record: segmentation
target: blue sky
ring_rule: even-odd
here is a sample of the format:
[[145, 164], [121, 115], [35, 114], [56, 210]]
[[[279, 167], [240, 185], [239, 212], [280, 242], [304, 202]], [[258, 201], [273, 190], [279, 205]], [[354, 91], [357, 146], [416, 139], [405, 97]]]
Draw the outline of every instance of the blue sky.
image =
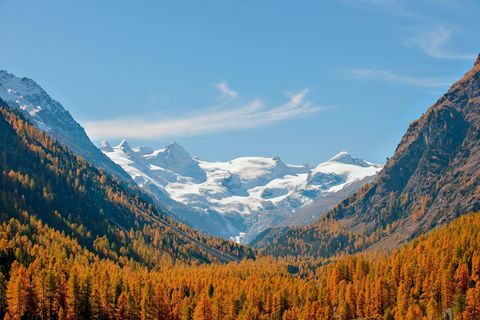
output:
[[342, 150], [371, 161], [382, 162], [393, 153], [409, 123], [418, 117], [445, 92], [449, 85], [469, 69], [480, 49], [480, 5], [478, 1], [429, 0], [409, 1], [394, 0], [268, 1], [233, 0], [159, 1], [34, 1], [0, 0], [0, 68], [18, 75], [33, 78], [54, 98], [60, 101], [86, 129], [96, 143], [106, 138], [114, 144], [124, 137], [133, 145], [141, 144], [159, 147], [176, 140], [193, 154], [207, 160], [224, 160], [247, 155], [269, 156], [278, 155], [286, 162], [315, 164]]

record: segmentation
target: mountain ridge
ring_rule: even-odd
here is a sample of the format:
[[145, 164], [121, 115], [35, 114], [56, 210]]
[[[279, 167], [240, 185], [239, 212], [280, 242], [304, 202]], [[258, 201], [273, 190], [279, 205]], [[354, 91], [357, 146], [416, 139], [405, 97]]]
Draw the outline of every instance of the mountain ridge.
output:
[[[137, 184], [145, 189], [164, 206], [168, 204], [174, 207], [176, 202], [190, 207], [189, 216], [185, 217], [184, 210], [172, 208], [172, 212], [180, 212], [180, 218], [205, 231], [209, 233], [246, 242], [266, 227], [275, 225], [293, 215], [296, 209], [319, 198], [327, 198], [330, 191], [334, 192], [366, 177], [375, 175], [380, 166], [359, 159], [355, 159], [345, 152], [341, 152], [331, 159], [312, 168], [308, 165], [294, 165], [284, 163], [278, 156], [268, 157], [240, 157], [224, 162], [208, 162], [192, 156], [176, 142], [157, 150], [145, 146], [124, 148], [127, 143], [124, 139], [118, 146], [113, 147], [107, 142], [103, 142], [101, 150], [128, 173]], [[355, 183], [355, 188], [350, 187], [352, 193], [358, 187]], [[336, 201], [342, 200], [337, 196]]]
[[77, 122], [73, 118], [67, 110], [57, 101], [51, 98], [45, 90], [33, 80], [25, 77], [20, 78], [4, 70], [0, 70], [0, 96], [9, 107], [19, 111], [40, 129], [47, 132], [60, 142], [68, 147], [72, 151], [86, 159], [88, 161], [127, 183], [133, 184], [129, 176], [124, 171], [101, 152], [98, 149], [89, 139], [83, 127]]
[[[391, 248], [436, 226], [445, 223], [462, 214], [472, 211], [478, 211], [480, 207], [480, 173], [478, 169], [480, 162], [480, 65], [477, 58], [477, 63], [417, 120], [411, 123], [392, 156], [374, 181], [333, 208], [324, 218], [309, 226], [301, 228], [270, 229], [257, 238], [254, 243], [258, 247], [263, 248], [264, 252], [282, 255], [295, 254], [331, 255], [339, 251], [354, 252], [375, 244], [378, 247]], [[289, 239], [296, 238], [296, 244]]]

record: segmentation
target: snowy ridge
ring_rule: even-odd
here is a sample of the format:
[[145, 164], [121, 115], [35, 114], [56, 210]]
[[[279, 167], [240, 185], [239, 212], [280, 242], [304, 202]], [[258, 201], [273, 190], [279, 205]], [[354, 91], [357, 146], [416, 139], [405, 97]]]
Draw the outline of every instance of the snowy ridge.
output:
[[[293, 165], [284, 163], [279, 157], [240, 157], [227, 162], [208, 162], [192, 157], [177, 142], [158, 150], [143, 146], [131, 148], [125, 140], [117, 146], [112, 148], [108, 142], [103, 142], [99, 147], [107, 156], [122, 167], [134, 180], [139, 185], [155, 195], [160, 192], [174, 201], [194, 209], [206, 222], [207, 226], [199, 228], [208, 232], [240, 241], [247, 242], [264, 229], [278, 224], [295, 214], [295, 210], [318, 199], [370, 176], [374, 176], [382, 167], [359, 159], [355, 159], [345, 152], [341, 152], [326, 162], [320, 164], [313, 169], [306, 165]], [[208, 224], [215, 225], [208, 215], [217, 220], [220, 215], [229, 221], [223, 230], [209, 230]], [[196, 222], [190, 221], [193, 226]]]
[[25, 77], [21, 78], [0, 69], [0, 98], [6, 102], [10, 108], [19, 111], [38, 128], [48, 133], [61, 143], [65, 145], [73, 152], [81, 156], [93, 164], [130, 183], [131, 179], [119, 166], [115, 164], [101, 152], [97, 148], [90, 140], [83, 129], [63, 107], [60, 103], [52, 98], [33, 80]]
[[37, 126], [46, 131], [51, 131], [50, 127], [46, 125], [41, 116], [42, 111], [65, 112], [59, 103], [50, 98], [44, 90], [32, 80], [28, 78], [19, 78], [5, 71], [0, 70], [0, 97], [11, 107], [20, 110], [36, 124]]

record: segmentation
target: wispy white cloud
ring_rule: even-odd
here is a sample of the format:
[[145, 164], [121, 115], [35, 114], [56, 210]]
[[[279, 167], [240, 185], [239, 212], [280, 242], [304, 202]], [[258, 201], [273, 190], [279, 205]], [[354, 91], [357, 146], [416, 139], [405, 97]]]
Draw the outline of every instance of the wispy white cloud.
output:
[[410, 18], [421, 19], [422, 16], [410, 10], [405, 6], [404, 1], [396, 0], [337, 0], [337, 2], [341, 4], [361, 11], [368, 12], [376, 13], [385, 14]]
[[351, 72], [357, 79], [366, 80], [371, 80], [392, 83], [397, 83], [416, 86], [423, 87], [431, 88], [440, 87], [447, 87], [451, 85], [452, 81], [444, 78], [428, 77], [415, 77], [403, 75], [400, 75], [388, 70], [378, 69], [356, 69]]
[[[309, 114], [317, 113], [330, 107], [316, 106], [305, 99], [309, 90], [305, 89], [295, 94], [291, 94], [285, 103], [273, 106], [267, 106], [261, 99], [255, 99], [233, 107], [230, 102], [214, 109], [204, 109], [200, 112], [167, 119], [155, 119], [144, 117], [133, 119], [116, 119], [101, 121], [85, 122], [85, 128], [89, 136], [94, 139], [128, 138], [156, 139], [165, 137], [188, 136], [237, 129], [257, 127], [266, 125], [289, 119], [296, 118]], [[235, 92], [230, 90], [224, 90], [228, 92]], [[229, 89], [226, 85], [223, 89]]]
[[442, 59], [474, 59], [475, 55], [455, 52], [448, 47], [452, 37], [455, 33], [455, 29], [441, 25], [440, 25], [433, 28], [425, 29], [417, 29], [412, 36], [405, 40], [405, 45], [409, 47], [414, 47], [419, 49], [431, 57]]
[[400, 5], [399, 1], [395, 0], [337, 0], [339, 3], [350, 6], [359, 7], [370, 7], [389, 8], [396, 8], [400, 7]]
[[[410, 35], [404, 38], [403, 44], [411, 48], [417, 48], [421, 50], [430, 57], [441, 59], [463, 59], [470, 60], [475, 59], [476, 55], [455, 50], [452, 44], [453, 36], [460, 32], [455, 28], [443, 17], [436, 16], [434, 11], [440, 7], [444, 10], [455, 10], [458, 6], [458, 1], [437, 1], [389, 0], [337, 0], [339, 3], [362, 11], [381, 14], [387, 14], [398, 17], [405, 18], [409, 21], [417, 24], [417, 27], [410, 29]], [[462, 10], [467, 10], [468, 6], [463, 4]]]
[[238, 93], [235, 91], [229, 88], [228, 84], [225, 82], [221, 82], [214, 84], [214, 86], [221, 94], [221, 98], [225, 99], [229, 101], [236, 99], [238, 97]]

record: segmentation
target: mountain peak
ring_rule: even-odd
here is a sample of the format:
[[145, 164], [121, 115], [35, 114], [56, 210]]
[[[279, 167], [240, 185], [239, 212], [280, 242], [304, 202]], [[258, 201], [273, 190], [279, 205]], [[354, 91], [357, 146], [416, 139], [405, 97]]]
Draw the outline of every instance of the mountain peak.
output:
[[205, 172], [200, 168], [198, 164], [184, 148], [176, 142], [173, 142], [165, 147], [143, 156], [149, 163], [172, 171], [184, 176], [192, 177], [198, 181], [205, 181], [206, 177]]
[[163, 153], [165, 157], [166, 156], [172, 160], [175, 159], [178, 161], [193, 161], [193, 159], [189, 153], [179, 144], [176, 142], [172, 142], [172, 143], [165, 147], [161, 153]]
[[174, 141], [164, 149], [172, 152], [180, 152], [187, 153], [183, 147], [181, 145]]
[[15, 75], [4, 70], [0, 70], [0, 98], [7, 104], [9, 108], [19, 111], [31, 121], [35, 126], [43, 131], [47, 132], [75, 153], [81, 156], [96, 166], [106, 170], [125, 181], [133, 182], [128, 174], [106, 156], [90, 140], [85, 131], [59, 102], [55, 100], [37, 83], [33, 79], [25, 77], [20, 78]]
[[99, 149], [104, 152], [113, 152], [113, 148], [112, 147], [109, 143], [108, 141], [104, 140], [104, 142], [103, 140], [99, 146]]
[[133, 151], [140, 155], [144, 156], [145, 155], [152, 154], [155, 150], [150, 147], [146, 146], [138, 146], [133, 148]]
[[124, 150], [131, 150], [130, 146], [129, 145], [125, 139], [123, 139], [117, 147], [118, 148], [120, 148]]
[[[1, 84], [7, 90], [6, 93], [3, 93], [5, 99], [14, 101], [18, 100], [22, 100], [24, 95], [30, 95], [37, 94], [46, 95], [42, 88], [33, 80], [26, 77], [20, 78], [11, 73], [4, 70], [0, 70], [0, 74]], [[28, 101], [22, 101], [22, 104], [28, 104]]]
[[474, 64], [474, 66], [476, 66], [480, 65], [480, 54], [479, 54]]
[[284, 169], [288, 168], [287, 167], [287, 166], [278, 155], [276, 155], [272, 157], [272, 159], [275, 163], [276, 167]]
[[346, 164], [356, 165], [364, 167], [368, 167], [370, 165], [365, 161], [363, 160], [358, 158], [354, 158], [346, 151], [341, 151], [330, 159], [329, 158], [328, 162], [336, 162]]
[[342, 151], [340, 152], [331, 158], [330, 157], [329, 161], [334, 162], [338, 162], [351, 164], [353, 163], [353, 159], [351, 155], [346, 151]]

